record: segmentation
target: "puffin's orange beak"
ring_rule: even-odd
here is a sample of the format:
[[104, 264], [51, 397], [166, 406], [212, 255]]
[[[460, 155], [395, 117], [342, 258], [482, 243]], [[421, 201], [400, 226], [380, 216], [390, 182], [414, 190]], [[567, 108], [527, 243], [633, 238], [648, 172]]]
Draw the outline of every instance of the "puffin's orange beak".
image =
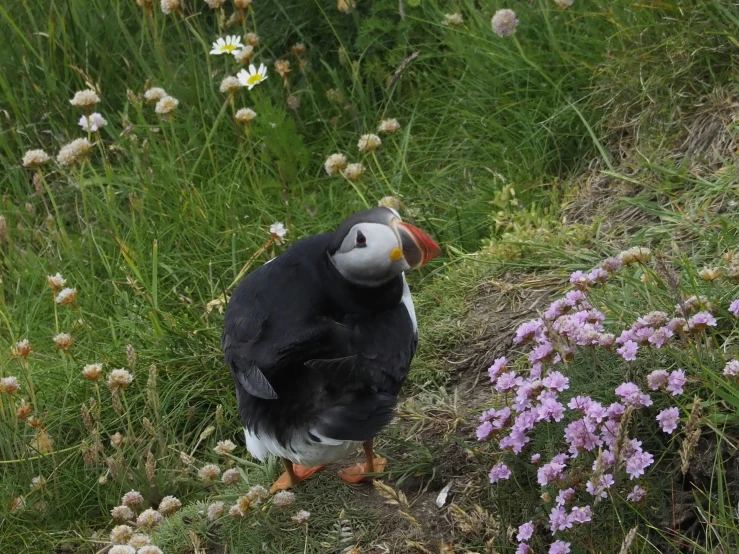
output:
[[439, 255], [441, 251], [439, 247], [431, 237], [421, 230], [414, 226], [400, 221], [396, 221], [395, 225], [401, 241], [403, 255], [406, 261], [412, 269], [414, 269], [422, 266]]

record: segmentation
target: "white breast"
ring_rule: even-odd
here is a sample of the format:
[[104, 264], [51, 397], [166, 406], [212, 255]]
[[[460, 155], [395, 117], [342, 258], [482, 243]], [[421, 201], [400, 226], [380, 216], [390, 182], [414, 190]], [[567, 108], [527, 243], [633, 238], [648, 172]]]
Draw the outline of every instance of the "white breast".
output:
[[245, 428], [246, 447], [250, 454], [261, 461], [265, 461], [268, 455], [272, 454], [304, 466], [312, 466], [332, 463], [347, 457], [355, 451], [361, 443], [354, 441], [341, 441], [325, 437], [312, 430], [312, 434], [321, 440], [315, 441], [309, 437], [308, 433], [297, 436], [293, 436], [290, 442], [284, 446], [271, 435], [264, 433], [257, 435], [252, 433], [249, 429]]
[[413, 327], [414, 333], [417, 337], [418, 332], [417, 321], [414, 306], [409, 287], [406, 280], [404, 273], [403, 275], [403, 290], [402, 301], [406, 308], [411, 319]]

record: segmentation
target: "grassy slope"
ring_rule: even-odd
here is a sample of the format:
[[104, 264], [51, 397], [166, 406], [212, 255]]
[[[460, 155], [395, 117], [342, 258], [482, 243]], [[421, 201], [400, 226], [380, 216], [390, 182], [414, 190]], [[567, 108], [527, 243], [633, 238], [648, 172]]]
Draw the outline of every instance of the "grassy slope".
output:
[[[256, 8], [254, 20], [262, 40], [256, 60], [269, 62], [282, 56], [297, 39], [308, 45], [309, 70], [290, 79], [303, 105], [295, 116], [284, 107], [285, 93], [276, 74], [251, 94], [240, 92], [234, 107], [251, 104], [260, 115], [252, 130], [255, 165], [249, 163], [248, 146], [217, 89], [220, 78], [235, 69], [232, 61], [207, 56], [208, 44], [218, 33], [218, 19], [200, 4], [187, 6], [188, 20], [146, 15], [130, 2], [72, 2], [47, 8], [16, 6], [0, 12], [4, 33], [15, 38], [0, 56], [8, 124], [0, 139], [4, 153], [2, 213], [10, 224], [9, 239], [2, 244], [3, 352], [17, 339], [28, 337], [35, 346], [30, 365], [37, 395], [36, 411], [55, 443], [56, 457], [37, 457], [26, 448], [34, 430], [3, 423], [4, 462], [29, 456], [32, 460], [1, 465], [3, 511], [37, 474], [54, 475], [46, 515], [32, 511], [9, 514], [0, 532], [3, 545], [44, 552], [74, 528], [88, 537], [87, 529], [107, 523], [105, 514], [128, 488], [141, 488], [152, 503], [167, 493], [190, 499], [207, 497], [193, 473], [181, 464], [178, 451], [194, 452], [200, 463], [216, 459], [210, 451], [216, 440], [238, 437], [230, 383], [221, 366], [218, 342], [220, 315], [204, 316], [204, 305], [229, 285], [243, 264], [266, 241], [266, 227], [275, 219], [287, 222], [291, 239], [329, 229], [363, 202], [346, 182], [324, 176], [321, 166], [327, 154], [344, 150], [354, 159], [358, 129], [372, 129], [383, 116], [399, 118], [404, 132], [385, 142], [376, 159], [364, 159], [370, 171], [361, 190], [370, 203], [391, 192], [401, 197], [409, 214], [448, 247], [446, 265], [463, 264], [464, 271], [434, 269], [413, 284], [422, 288], [418, 303], [429, 328], [414, 374], [414, 384], [444, 382], [439, 359], [459, 337], [447, 324], [462, 310], [464, 294], [475, 287], [462, 251], [476, 249], [481, 238], [502, 227], [518, 231], [506, 241], [514, 251], [535, 227], [548, 227], [552, 236], [544, 249], [531, 247], [492, 268], [548, 270], [589, 266], [609, 249], [600, 241], [559, 233], [552, 220], [564, 194], [557, 183], [630, 133], [662, 133], [676, 142], [682, 134], [670, 124], [720, 82], [727, 87], [733, 23], [724, 5], [684, 2], [650, 10], [624, 1], [601, 13], [578, 5], [564, 12], [547, 3], [511, 3], [523, 23], [513, 40], [502, 41], [489, 32], [490, 12], [463, 5], [464, 29], [442, 27], [443, 8], [428, 2], [398, 18], [396, 2], [377, 2], [350, 16], [293, 3]], [[132, 418], [118, 417], [103, 386], [99, 430], [106, 457], [116, 456], [106, 437], [119, 430], [130, 436], [123, 458], [127, 479], [96, 483], [108, 471], [103, 458], [86, 468], [78, 444], [97, 441], [81, 424], [78, 406], [94, 392], [78, 377], [81, 365], [100, 360], [109, 368], [126, 365], [125, 345], [136, 348], [135, 383], [126, 396]], [[101, 135], [102, 147], [83, 168], [45, 171], [49, 194], [35, 195], [29, 172], [17, 164], [25, 148], [44, 147], [50, 151], [79, 134], [68, 98], [88, 81], [101, 89], [101, 112], [110, 122]], [[309, 486], [298, 502], [316, 513], [309, 536], [312, 549], [326, 548], [341, 506], [363, 493], [329, 488], [336, 501], [314, 502], [312, 493], [326, 501], [326, 480]], [[636, 184], [647, 187], [638, 207], [662, 210], [695, 179], [678, 168], [648, 171]], [[240, 526], [225, 526], [245, 553], [270, 536], [277, 551], [294, 549], [304, 538], [278, 517], [246, 539]], [[147, 79], [181, 100], [173, 121], [159, 124], [151, 108], [126, 99], [127, 88], [140, 95]], [[80, 291], [79, 312], [63, 308], [57, 323], [44, 276], [58, 270]], [[376, 516], [368, 519], [355, 505], [347, 511], [364, 545], [378, 533]], [[433, 471], [429, 445], [422, 445], [399, 469]], [[69, 357], [55, 353], [51, 339], [58, 329], [73, 332], [76, 342]], [[146, 399], [144, 381], [150, 363], [159, 367], [157, 407]], [[416, 49], [421, 52], [392, 89], [386, 89], [386, 78]], [[345, 109], [325, 100], [325, 90], [339, 87], [351, 105]], [[666, 224], [643, 231], [651, 238], [679, 226], [667, 211]], [[157, 460], [158, 474], [150, 484], [143, 465], [150, 450]], [[21, 373], [18, 362], [0, 358], [2, 375]], [[614, 148], [608, 158], [615, 171], [630, 171]], [[648, 112], [640, 129], [623, 127], [641, 110]], [[199, 445], [198, 435], [213, 422], [217, 431]], [[153, 438], [141, 428], [145, 416], [158, 428]], [[340, 53], [341, 46], [360, 67], [355, 73]], [[251, 478], [266, 482], [277, 470], [271, 466], [268, 476], [254, 471]], [[511, 206], [509, 184], [526, 210]], [[647, 146], [669, 150], [662, 140], [642, 141]], [[215, 422], [215, 409], [222, 403], [226, 416]], [[488, 200], [503, 212], [491, 217]], [[610, 111], [609, 125], [599, 125], [603, 113]], [[574, 256], [569, 250], [572, 240], [581, 247]], [[180, 531], [168, 540], [190, 540]], [[129, 123], [135, 126], [126, 136], [119, 134]], [[491, 269], [477, 267], [480, 279]], [[46, 201], [53, 216], [44, 218]], [[50, 534], [27, 533], [36, 527]]]

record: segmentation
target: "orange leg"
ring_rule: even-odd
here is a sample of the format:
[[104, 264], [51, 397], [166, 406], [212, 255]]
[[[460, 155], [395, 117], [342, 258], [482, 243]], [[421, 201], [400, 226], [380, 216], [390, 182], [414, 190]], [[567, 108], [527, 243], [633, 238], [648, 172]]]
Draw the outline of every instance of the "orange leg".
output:
[[386, 459], [381, 457], [375, 458], [373, 450], [373, 441], [370, 440], [363, 443], [365, 458], [366, 461], [344, 469], [339, 472], [339, 476], [348, 483], [355, 484], [363, 482], [373, 478], [364, 474], [369, 473], [380, 473], [384, 471], [387, 463]]
[[293, 464], [290, 460], [283, 458], [282, 460], [286, 470], [273, 484], [270, 490], [271, 495], [281, 490], [285, 490], [296, 486], [302, 481], [310, 478], [323, 469], [324, 465], [309, 467]]

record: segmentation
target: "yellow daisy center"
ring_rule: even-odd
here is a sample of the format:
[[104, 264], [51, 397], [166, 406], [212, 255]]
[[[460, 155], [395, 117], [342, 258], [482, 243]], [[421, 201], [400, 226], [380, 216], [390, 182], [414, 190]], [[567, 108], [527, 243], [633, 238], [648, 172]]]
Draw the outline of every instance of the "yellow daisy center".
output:
[[247, 83], [251, 85], [257, 84], [263, 80], [262, 76], [261, 75], [257, 73], [258, 74], [250, 75], [247, 80]]
[[225, 52], [232, 52], [236, 50], [236, 46], [235, 46], [231, 44], [228, 44], [221, 47], [221, 50]]

